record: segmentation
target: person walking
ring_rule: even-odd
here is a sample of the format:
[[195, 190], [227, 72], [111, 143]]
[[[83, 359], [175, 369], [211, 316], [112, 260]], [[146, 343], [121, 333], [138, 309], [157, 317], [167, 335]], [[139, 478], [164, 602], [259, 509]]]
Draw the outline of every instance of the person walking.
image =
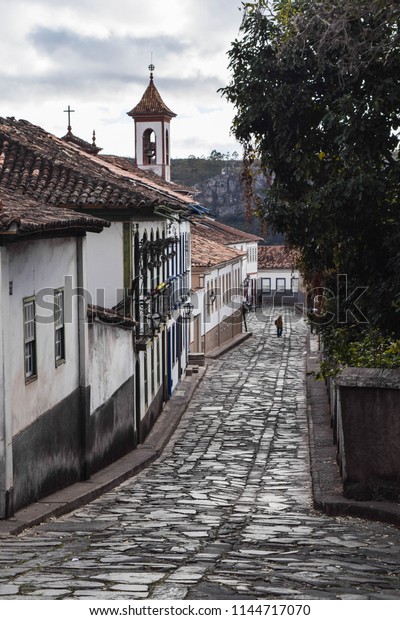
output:
[[277, 337], [281, 337], [282, 336], [283, 328], [283, 320], [281, 314], [275, 321], [275, 325], [277, 329]]

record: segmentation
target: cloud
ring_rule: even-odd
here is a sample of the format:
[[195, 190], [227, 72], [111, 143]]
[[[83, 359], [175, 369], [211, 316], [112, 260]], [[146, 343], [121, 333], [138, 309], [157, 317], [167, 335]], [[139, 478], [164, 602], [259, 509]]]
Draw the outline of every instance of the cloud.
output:
[[[36, 78], [43, 84], [53, 85], [54, 89], [67, 88], [84, 95], [89, 92], [96, 93], [101, 89], [108, 91], [129, 84], [143, 84], [150, 58], [144, 58], [144, 50], [154, 50], [154, 54], [163, 58], [164, 63], [175, 64], [177, 58], [184, 56], [187, 50], [187, 44], [170, 36], [150, 37], [116, 36], [111, 34], [106, 38], [84, 36], [70, 30], [55, 30], [39, 26], [29, 36], [29, 41], [36, 54], [53, 65]], [[22, 78], [29, 80], [29, 72]]]
[[94, 126], [108, 152], [124, 154], [132, 148], [132, 123], [124, 114], [138, 102], [148, 83], [148, 67], [152, 56], [155, 67], [155, 83], [166, 104], [178, 114], [173, 127], [174, 150], [196, 145], [205, 155], [213, 149], [228, 151], [216, 142], [233, 143], [229, 130], [233, 113], [230, 107], [217, 91], [228, 83], [227, 52], [238, 31], [241, 19], [238, 9], [242, 0], [156, 0], [149, 2], [135, 0], [67, 0], [59, 4], [51, 0], [0, 0], [1, 21], [0, 26], [0, 116], [10, 115], [27, 119], [58, 135], [65, 133], [66, 120], [63, 111], [69, 103], [77, 112], [73, 116], [73, 130], [87, 140]]
[[[111, 33], [106, 37], [85, 36], [69, 29], [60, 29], [56, 30], [45, 27], [38, 27], [29, 34], [29, 41], [37, 51], [50, 57], [60, 65], [64, 66], [70, 62], [74, 70], [84, 71], [86, 66], [109, 67], [117, 71], [131, 67], [131, 58], [142, 54], [141, 50], [154, 50], [161, 55], [171, 56], [184, 54], [188, 45], [170, 36], [147, 37], [119, 36]], [[76, 62], [82, 62], [82, 66], [77, 67]]]

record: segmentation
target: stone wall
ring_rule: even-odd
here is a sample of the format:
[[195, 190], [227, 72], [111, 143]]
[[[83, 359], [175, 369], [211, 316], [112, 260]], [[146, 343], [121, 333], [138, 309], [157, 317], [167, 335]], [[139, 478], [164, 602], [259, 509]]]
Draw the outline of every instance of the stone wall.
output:
[[330, 389], [334, 431], [334, 437], [337, 443], [338, 458], [343, 480], [344, 496], [360, 500], [379, 500], [400, 501], [400, 370], [353, 368], [345, 368], [334, 383], [334, 389]]

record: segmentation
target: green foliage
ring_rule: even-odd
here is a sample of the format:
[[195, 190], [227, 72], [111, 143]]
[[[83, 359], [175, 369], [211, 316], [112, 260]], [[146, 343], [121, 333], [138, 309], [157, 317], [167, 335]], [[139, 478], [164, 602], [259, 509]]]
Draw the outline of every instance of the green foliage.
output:
[[383, 331], [400, 333], [399, 321], [400, 297], [400, 221], [399, 216], [400, 162], [394, 154], [399, 144], [398, 130], [400, 114], [400, 64], [399, 3], [377, 0], [323, 0], [314, 3], [304, 0], [258, 1], [244, 3], [245, 11], [240, 39], [233, 42], [229, 54], [232, 80], [222, 92], [235, 106], [233, 133], [243, 145], [246, 159], [251, 162], [258, 157], [264, 171], [274, 171], [274, 182], [259, 210], [261, 218], [286, 237], [288, 243], [301, 251], [303, 266], [309, 285], [316, 277], [324, 287], [333, 274], [346, 273], [351, 286], [369, 286], [361, 303], [370, 323], [381, 327]]
[[350, 328], [346, 327], [326, 329], [323, 334], [324, 350], [324, 359], [321, 363], [320, 371], [315, 377], [320, 378], [325, 378], [329, 376], [335, 376], [345, 367], [388, 368], [400, 368], [400, 340], [383, 336], [377, 329], [360, 329], [357, 325]]

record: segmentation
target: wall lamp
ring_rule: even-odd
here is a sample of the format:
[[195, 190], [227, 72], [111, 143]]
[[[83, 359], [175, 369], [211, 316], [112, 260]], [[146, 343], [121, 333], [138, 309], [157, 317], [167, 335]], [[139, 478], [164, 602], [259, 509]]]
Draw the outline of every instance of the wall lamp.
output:
[[216, 299], [216, 295], [214, 291], [212, 289], [209, 295], [209, 301], [208, 306], [213, 305]]
[[193, 312], [194, 306], [192, 303], [188, 302], [183, 305], [183, 309], [184, 313], [182, 317], [185, 320], [191, 320], [193, 317]]
[[146, 318], [147, 318], [147, 322], [150, 330], [153, 336], [160, 330], [161, 321], [161, 317], [159, 313], [153, 313], [151, 314], [149, 313]]

